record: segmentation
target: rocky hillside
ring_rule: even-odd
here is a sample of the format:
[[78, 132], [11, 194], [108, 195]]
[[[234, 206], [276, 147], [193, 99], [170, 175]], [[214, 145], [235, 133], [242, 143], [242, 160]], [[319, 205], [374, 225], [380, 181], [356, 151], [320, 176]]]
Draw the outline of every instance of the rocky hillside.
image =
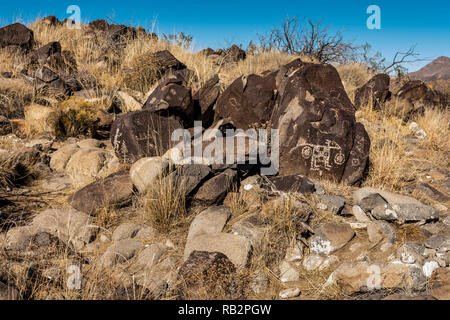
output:
[[47, 17], [28, 26], [13, 24], [0, 30], [0, 299], [450, 299], [450, 244], [449, 95], [419, 80], [397, 79], [385, 74], [369, 74], [364, 66], [319, 64], [309, 59], [277, 52], [251, 54], [234, 45], [228, 49], [193, 52], [139, 28], [110, 24], [103, 20], [94, 21], [78, 30], [69, 30], [54, 17]]
[[410, 73], [409, 76], [412, 79], [426, 81], [446, 80], [450, 80], [450, 58], [445, 56], [441, 56], [430, 63], [421, 69], [413, 73]]

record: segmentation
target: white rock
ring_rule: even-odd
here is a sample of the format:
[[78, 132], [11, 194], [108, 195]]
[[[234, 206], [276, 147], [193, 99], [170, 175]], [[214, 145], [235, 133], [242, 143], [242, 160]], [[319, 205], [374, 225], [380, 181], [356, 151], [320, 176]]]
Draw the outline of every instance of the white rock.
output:
[[300, 293], [300, 289], [296, 288], [289, 288], [291, 289], [287, 289], [280, 292], [279, 295], [281, 299], [287, 299], [294, 298], [299, 296], [301, 292]]
[[280, 278], [281, 282], [285, 283], [288, 282], [298, 281], [300, 277], [299, 273], [289, 262], [285, 261], [283, 261], [280, 266]]
[[423, 272], [427, 278], [431, 277], [431, 276], [436, 269], [440, 267], [438, 262], [434, 261], [427, 261], [423, 266]]
[[324, 259], [322, 256], [314, 254], [312, 254], [305, 257], [302, 264], [304, 268], [308, 271], [313, 271], [317, 269], [321, 266], [324, 261]]

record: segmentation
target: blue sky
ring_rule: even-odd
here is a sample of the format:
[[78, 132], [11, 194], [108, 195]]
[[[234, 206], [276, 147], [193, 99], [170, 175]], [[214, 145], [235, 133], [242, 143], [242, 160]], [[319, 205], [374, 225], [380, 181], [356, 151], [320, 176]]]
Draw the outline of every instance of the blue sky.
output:
[[[0, 1], [0, 26], [19, 20], [29, 23], [39, 16], [55, 15], [62, 19], [69, 16], [66, 12], [68, 6], [74, 4], [81, 8], [82, 21], [87, 22], [95, 19], [111, 17], [118, 23], [138, 25], [151, 29], [154, 24], [154, 32], [170, 33], [182, 31], [193, 36], [196, 50], [207, 47], [219, 48], [235, 43], [245, 46], [260, 33], [266, 32], [288, 15], [322, 20], [334, 30], [345, 30], [345, 37], [358, 43], [367, 42], [389, 59], [398, 51], [407, 50], [411, 45], [416, 44], [421, 57], [433, 59], [441, 55], [450, 56], [450, 1], [440, 0], [379, 1], [371, 0], [366, 1], [292, 0], [252, 0], [202, 1], [198, 0], [180, 1], [149, 0], [145, 1], [130, 0], [90, 1], [79, 0], [63, 1], [59, 0], [45, 1], [36, 1], [20, 0], [16, 2]], [[381, 7], [381, 30], [369, 30], [365, 25], [369, 16], [366, 12], [367, 7], [373, 4]], [[428, 62], [420, 62], [409, 66], [410, 71], [415, 71]]]

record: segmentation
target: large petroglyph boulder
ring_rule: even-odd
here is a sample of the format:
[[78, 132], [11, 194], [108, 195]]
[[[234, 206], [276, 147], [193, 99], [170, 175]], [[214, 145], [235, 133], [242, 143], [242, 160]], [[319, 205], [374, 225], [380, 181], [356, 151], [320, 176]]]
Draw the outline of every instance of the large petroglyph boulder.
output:
[[176, 143], [171, 141], [171, 137], [174, 130], [182, 128], [181, 122], [171, 117], [163, 117], [156, 114], [150, 110], [143, 110], [120, 115], [112, 125], [110, 138], [116, 154], [119, 159], [124, 162], [133, 163], [143, 158], [162, 155]]
[[279, 71], [276, 79], [279, 92], [271, 119], [272, 127], [279, 129], [280, 139], [280, 175], [299, 174], [317, 178], [325, 178], [337, 181], [344, 180], [352, 185], [361, 179], [368, 162], [370, 140], [362, 124], [357, 123], [355, 117], [355, 108], [347, 96], [337, 71], [332, 65], [304, 63], [298, 60]]
[[276, 96], [275, 89], [275, 78], [274, 73], [264, 77], [252, 74], [248, 76], [243, 76], [234, 81], [224, 92], [218, 99], [215, 111], [217, 117], [224, 119], [231, 118], [236, 127], [242, 129], [248, 129], [251, 125], [256, 124], [263, 123], [269, 120], [275, 101]]

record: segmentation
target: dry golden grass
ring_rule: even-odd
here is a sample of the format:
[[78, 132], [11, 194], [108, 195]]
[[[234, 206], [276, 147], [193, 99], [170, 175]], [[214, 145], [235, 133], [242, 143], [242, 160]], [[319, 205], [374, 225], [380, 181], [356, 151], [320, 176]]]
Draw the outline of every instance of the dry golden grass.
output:
[[360, 64], [354, 63], [346, 64], [337, 66], [337, 71], [338, 71], [345, 89], [350, 99], [354, 101], [356, 90], [362, 86], [370, 80], [373, 75], [367, 70], [366, 66]]
[[448, 154], [450, 151], [450, 147], [449, 143], [450, 139], [450, 113], [448, 110], [432, 109], [426, 109], [423, 116], [419, 116], [416, 121], [420, 128], [424, 130], [427, 134], [426, 138], [421, 141], [419, 145], [425, 151], [423, 154], [424, 158], [432, 162], [437, 165], [444, 165], [448, 168], [449, 162]]
[[173, 183], [169, 183], [161, 178], [156, 181], [155, 185], [144, 197], [144, 202], [146, 213], [153, 227], [162, 232], [168, 232], [182, 221], [186, 214], [186, 201], [182, 190], [178, 190]]

